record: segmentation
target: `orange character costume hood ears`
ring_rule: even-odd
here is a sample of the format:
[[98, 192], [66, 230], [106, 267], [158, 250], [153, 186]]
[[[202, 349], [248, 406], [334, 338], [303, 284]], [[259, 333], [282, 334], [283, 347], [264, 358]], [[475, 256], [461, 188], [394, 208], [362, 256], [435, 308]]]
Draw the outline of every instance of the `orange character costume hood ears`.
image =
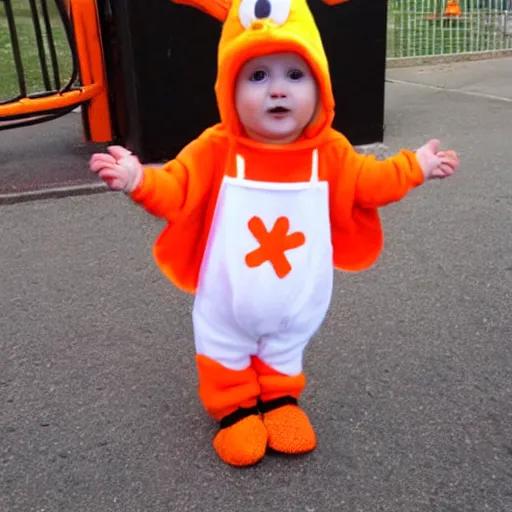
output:
[[[196, 7], [224, 23], [218, 49], [218, 70], [215, 88], [220, 117], [228, 132], [236, 136], [242, 135], [242, 128], [235, 110], [234, 89], [236, 78], [240, 69], [247, 60], [269, 53], [294, 52], [302, 56], [312, 69], [318, 83], [320, 92], [320, 107], [316, 116], [305, 132], [306, 137], [314, 137], [326, 128], [330, 127], [334, 117], [334, 103], [328, 63], [319, 32], [306, 0], [172, 0], [176, 3]], [[322, 0], [331, 6], [348, 0]]]

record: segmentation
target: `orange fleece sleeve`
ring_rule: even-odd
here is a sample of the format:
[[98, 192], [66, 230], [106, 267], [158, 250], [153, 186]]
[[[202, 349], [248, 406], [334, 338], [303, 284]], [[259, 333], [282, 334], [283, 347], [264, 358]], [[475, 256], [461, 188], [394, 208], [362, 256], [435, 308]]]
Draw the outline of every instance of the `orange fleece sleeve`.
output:
[[373, 155], [358, 155], [358, 164], [360, 169], [356, 183], [355, 203], [363, 207], [373, 207], [377, 208], [402, 199], [412, 189], [422, 184], [424, 180], [423, 173], [414, 152], [404, 149], [394, 156], [379, 162]]
[[[359, 154], [346, 139], [342, 139], [341, 158], [341, 175], [347, 170], [354, 180], [354, 203], [363, 208], [378, 208], [400, 200], [412, 189], [424, 183], [424, 175], [414, 152], [404, 149], [392, 157], [379, 161], [372, 155]], [[341, 186], [340, 190], [345, 189]]]
[[143, 179], [136, 189], [129, 196], [136, 202], [140, 204], [150, 213], [158, 217], [162, 217], [166, 218], [179, 212], [184, 205], [187, 193], [188, 185], [188, 170], [177, 158], [168, 162], [161, 168], [156, 168], [146, 167], [144, 170]]
[[208, 132], [204, 132], [201, 136], [190, 143], [178, 154], [176, 158], [168, 162], [161, 168], [145, 167], [142, 181], [130, 195], [135, 202], [140, 204], [150, 213], [158, 217], [162, 217], [171, 222], [184, 210], [190, 211], [199, 205], [206, 197], [214, 164], [211, 143]]

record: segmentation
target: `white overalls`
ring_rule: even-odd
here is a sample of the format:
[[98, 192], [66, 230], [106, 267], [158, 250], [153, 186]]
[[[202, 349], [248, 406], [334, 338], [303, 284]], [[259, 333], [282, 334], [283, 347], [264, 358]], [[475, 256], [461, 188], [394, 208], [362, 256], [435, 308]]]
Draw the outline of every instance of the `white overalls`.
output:
[[[221, 186], [199, 277], [193, 312], [196, 352], [214, 360], [230, 369], [241, 370], [250, 366], [250, 356], [255, 355], [278, 372], [288, 375], [298, 375], [302, 370], [302, 356], [307, 343], [323, 322], [331, 300], [333, 281], [333, 262], [329, 210], [328, 183], [318, 179], [318, 153], [316, 149], [312, 153], [312, 170], [310, 182], [280, 183], [246, 180], [244, 160], [237, 155], [237, 178], [225, 176]], [[274, 248], [273, 258], [265, 260], [265, 247], [270, 238]]]

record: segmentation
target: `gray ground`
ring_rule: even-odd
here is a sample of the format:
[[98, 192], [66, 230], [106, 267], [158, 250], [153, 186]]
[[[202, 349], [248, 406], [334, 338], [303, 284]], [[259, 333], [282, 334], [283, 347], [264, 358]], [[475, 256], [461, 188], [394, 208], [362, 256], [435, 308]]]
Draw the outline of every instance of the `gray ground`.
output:
[[54, 196], [56, 187], [61, 189], [59, 195], [79, 194], [84, 187], [90, 191], [92, 183], [99, 185], [97, 178], [91, 175], [86, 164], [93, 151], [102, 151], [106, 144], [84, 143], [81, 125], [81, 115], [74, 112], [54, 121], [22, 128], [0, 131], [0, 205], [12, 201], [17, 201], [37, 195], [44, 197], [45, 192], [52, 190]]
[[[429, 183], [383, 211], [387, 247], [375, 268], [360, 274], [338, 274], [330, 315], [307, 352], [306, 364], [309, 383], [302, 402], [318, 431], [319, 447], [313, 454], [301, 458], [268, 457], [257, 467], [241, 470], [222, 464], [209, 446], [216, 426], [206, 418], [197, 399], [190, 312], [192, 298], [174, 290], [153, 265], [150, 246], [163, 225], [115, 193], [35, 201], [1, 206], [0, 443], [0, 512], [220, 511], [309, 512], [510, 512], [512, 508], [512, 85], [512, 59], [505, 59], [430, 70], [390, 70], [387, 93], [385, 141], [394, 152], [402, 147], [414, 148], [434, 135], [460, 152], [462, 168], [451, 180]], [[81, 173], [87, 160], [84, 154], [75, 160]], [[10, 148], [15, 159], [24, 146]], [[403, 83], [429, 83], [428, 87]]]

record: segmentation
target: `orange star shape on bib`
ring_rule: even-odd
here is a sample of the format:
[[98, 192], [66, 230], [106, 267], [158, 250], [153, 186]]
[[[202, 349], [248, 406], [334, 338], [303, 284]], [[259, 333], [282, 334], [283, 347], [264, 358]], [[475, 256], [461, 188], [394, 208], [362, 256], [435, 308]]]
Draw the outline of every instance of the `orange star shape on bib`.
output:
[[297, 248], [305, 244], [306, 239], [304, 234], [300, 232], [288, 233], [290, 226], [288, 217], [279, 217], [274, 224], [273, 228], [269, 232], [261, 218], [254, 216], [249, 220], [248, 225], [250, 231], [260, 244], [260, 247], [246, 255], [245, 260], [248, 267], [253, 268], [257, 267], [268, 261], [269, 261], [279, 278], [284, 278], [292, 269], [291, 265], [286, 256], [285, 251]]

